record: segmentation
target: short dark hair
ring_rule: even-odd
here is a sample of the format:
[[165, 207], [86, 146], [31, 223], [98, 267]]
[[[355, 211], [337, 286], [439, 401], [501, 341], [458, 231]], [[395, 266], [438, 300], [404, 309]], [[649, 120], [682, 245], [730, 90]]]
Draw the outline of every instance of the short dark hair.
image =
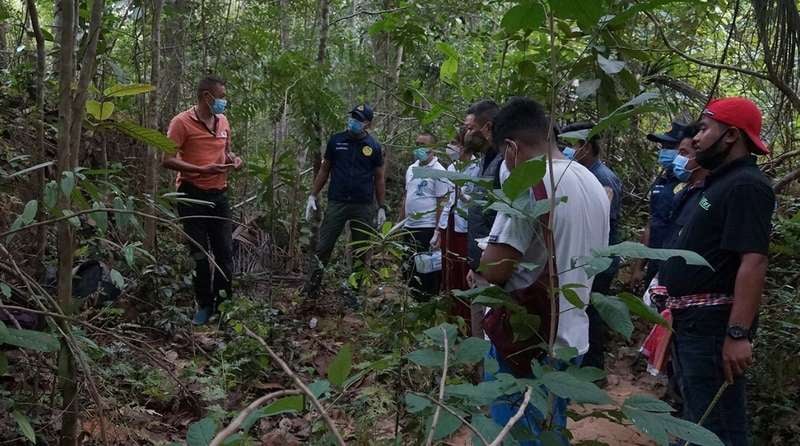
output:
[[543, 106], [534, 100], [524, 97], [512, 97], [503, 107], [495, 117], [492, 132], [494, 147], [501, 147], [506, 139], [511, 139], [530, 145], [537, 145], [546, 140], [548, 134], [553, 131]]
[[420, 136], [425, 136], [430, 138], [433, 144], [436, 144], [437, 142], [437, 137], [432, 133], [428, 131], [423, 131], [418, 134], [418, 138]]
[[225, 80], [220, 77], [213, 75], [208, 75], [200, 80], [197, 85], [197, 93], [198, 97], [205, 91], [209, 91], [216, 86], [225, 86], [226, 84]]
[[[581, 121], [566, 126], [561, 129], [560, 133], [565, 133], [575, 131], [586, 130], [590, 130], [596, 125], [592, 122], [588, 121]], [[595, 134], [588, 140], [592, 146], [592, 150], [593, 156], [598, 157], [601, 150], [600, 135]]]
[[498, 113], [500, 108], [496, 102], [492, 100], [482, 100], [472, 104], [468, 109], [466, 115], [474, 115], [476, 120], [481, 124], [485, 124], [487, 122], [493, 122]]

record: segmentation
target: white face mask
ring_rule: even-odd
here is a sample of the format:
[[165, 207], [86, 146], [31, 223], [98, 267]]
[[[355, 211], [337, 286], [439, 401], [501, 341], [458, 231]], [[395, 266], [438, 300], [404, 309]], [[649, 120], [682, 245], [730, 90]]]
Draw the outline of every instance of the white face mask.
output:
[[511, 173], [511, 172], [508, 168], [505, 160], [503, 160], [500, 167], [499, 172], [499, 176], [501, 187], [505, 182], [509, 177]]

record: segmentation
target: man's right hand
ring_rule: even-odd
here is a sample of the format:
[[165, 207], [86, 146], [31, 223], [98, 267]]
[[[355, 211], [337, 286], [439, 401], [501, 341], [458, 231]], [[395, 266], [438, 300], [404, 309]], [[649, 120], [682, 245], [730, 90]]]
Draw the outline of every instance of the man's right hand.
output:
[[206, 165], [201, 167], [201, 174], [210, 174], [212, 175], [226, 173], [228, 169], [232, 168], [232, 164], [222, 164], [217, 163], [213, 164]]
[[305, 212], [305, 220], [310, 220], [313, 213], [313, 212], [317, 210], [317, 208], [316, 197], [313, 195], [309, 195]]

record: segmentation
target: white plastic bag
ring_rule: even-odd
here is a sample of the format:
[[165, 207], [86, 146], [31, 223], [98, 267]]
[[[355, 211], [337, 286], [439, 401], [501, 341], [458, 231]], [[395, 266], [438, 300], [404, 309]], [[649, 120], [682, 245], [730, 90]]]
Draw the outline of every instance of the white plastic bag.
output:
[[422, 252], [414, 256], [415, 270], [420, 274], [426, 274], [442, 270], [442, 263], [441, 250], [436, 250], [434, 251]]

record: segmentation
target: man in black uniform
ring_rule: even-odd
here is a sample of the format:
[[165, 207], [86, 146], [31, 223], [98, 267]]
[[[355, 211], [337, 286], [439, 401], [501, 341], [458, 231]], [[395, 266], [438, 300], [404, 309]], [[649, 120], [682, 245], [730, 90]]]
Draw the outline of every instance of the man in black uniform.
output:
[[684, 401], [684, 418], [697, 423], [724, 382], [730, 383], [704, 424], [719, 437], [726, 446], [743, 446], [748, 444], [748, 420], [746, 412], [746, 385], [743, 373], [753, 362], [751, 338], [753, 326], [762, 296], [767, 266], [771, 219], [775, 204], [775, 197], [770, 182], [758, 168], [753, 154], [768, 154], [768, 149], [759, 136], [762, 121], [761, 112], [753, 102], [744, 98], [728, 98], [710, 102], [703, 114], [694, 142], [697, 163], [712, 172], [706, 180], [705, 189], [688, 223], [681, 230], [674, 248], [694, 251], [703, 256], [713, 268], [689, 265], [681, 258], [673, 258], [663, 263], [659, 272], [660, 282], [668, 291], [667, 307], [672, 309], [675, 355]]
[[[467, 111], [464, 123], [465, 134], [464, 139], [465, 148], [480, 158], [478, 177], [493, 181], [494, 189], [500, 188], [499, 172], [504, 156], [491, 144], [493, 120], [499, 111], [499, 107], [494, 101], [484, 100], [472, 104]], [[475, 203], [476, 199], [481, 199], [487, 191], [476, 184], [471, 195], [462, 197], [468, 203], [467, 228], [468, 267], [473, 271], [478, 271], [482, 252], [478, 245], [478, 239], [488, 237], [496, 216], [496, 211], [484, 210], [483, 206]], [[483, 318], [483, 306], [477, 305], [472, 305], [472, 336], [482, 337], [481, 322]]]
[[[324, 268], [328, 263], [336, 242], [346, 223], [350, 220], [352, 227], [352, 237], [354, 242], [364, 240], [369, 236], [362, 231], [373, 227], [373, 220], [380, 226], [386, 221], [385, 192], [385, 180], [382, 147], [368, 131], [373, 119], [373, 109], [364, 103], [353, 109], [348, 117], [346, 130], [332, 136], [328, 142], [324, 158], [319, 172], [314, 182], [312, 192], [308, 199], [305, 216], [308, 221], [317, 207], [319, 194], [330, 176], [331, 181], [328, 191], [328, 208], [321, 224], [318, 245], [310, 266], [305, 288], [306, 295], [313, 299], [318, 296]], [[376, 199], [378, 206], [377, 219], [375, 215], [374, 203]]]

